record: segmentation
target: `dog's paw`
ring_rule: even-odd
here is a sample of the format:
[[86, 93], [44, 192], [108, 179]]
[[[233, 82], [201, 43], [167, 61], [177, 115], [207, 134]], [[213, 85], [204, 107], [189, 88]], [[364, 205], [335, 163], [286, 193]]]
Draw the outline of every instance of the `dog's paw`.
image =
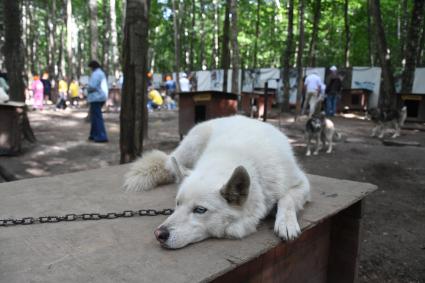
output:
[[310, 150], [309, 152], [308, 150], [305, 155], [308, 156], [312, 155], [311, 154]]
[[296, 219], [294, 220], [280, 221], [276, 221], [274, 229], [275, 233], [281, 238], [286, 241], [294, 240], [295, 239], [301, 234], [301, 230], [299, 225]]
[[314, 155], [318, 155], [318, 151], [316, 151], [312, 154]]
[[327, 150], [326, 153], [329, 154], [333, 151], [330, 150]]

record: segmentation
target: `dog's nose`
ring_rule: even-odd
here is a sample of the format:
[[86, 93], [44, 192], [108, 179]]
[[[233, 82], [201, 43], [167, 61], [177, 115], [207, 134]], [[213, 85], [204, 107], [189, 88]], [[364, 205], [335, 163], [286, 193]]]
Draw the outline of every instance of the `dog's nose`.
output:
[[164, 243], [169, 237], [169, 232], [167, 228], [163, 226], [162, 226], [158, 228], [154, 231], [154, 233], [157, 239], [160, 243]]

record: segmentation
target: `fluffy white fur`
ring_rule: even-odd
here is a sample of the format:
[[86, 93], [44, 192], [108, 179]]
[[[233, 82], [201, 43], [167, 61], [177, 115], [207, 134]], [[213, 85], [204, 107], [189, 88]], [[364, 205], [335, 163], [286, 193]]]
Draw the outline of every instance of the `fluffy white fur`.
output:
[[196, 125], [177, 148], [168, 157], [156, 151], [146, 155], [136, 163], [126, 177], [125, 188], [130, 191], [138, 191], [150, 189], [161, 183], [179, 179], [180, 171], [184, 178], [181, 183], [176, 198], [176, 210], [158, 229], [166, 229], [169, 233], [165, 241], [160, 241], [164, 247], [175, 249], [211, 237], [241, 238], [255, 232], [258, 224], [277, 203], [277, 211], [274, 231], [285, 240], [292, 240], [300, 234], [300, 227], [297, 220], [297, 213], [310, 198], [310, 187], [308, 179], [295, 160], [292, 149], [285, 135], [271, 125], [241, 116], [234, 116], [212, 120]]

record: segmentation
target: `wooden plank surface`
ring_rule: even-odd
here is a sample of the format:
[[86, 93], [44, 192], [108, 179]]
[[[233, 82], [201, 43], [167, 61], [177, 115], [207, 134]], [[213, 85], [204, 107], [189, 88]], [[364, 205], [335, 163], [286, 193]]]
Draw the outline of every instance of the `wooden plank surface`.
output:
[[[76, 222], [0, 228], [0, 282], [189, 282], [208, 282], [279, 245], [281, 241], [273, 234], [273, 219], [268, 219], [261, 224], [258, 232], [242, 240], [210, 239], [179, 250], [165, 250], [158, 245], [153, 234], [154, 229], [164, 220], [165, 216], [140, 217], [110, 220]], [[169, 208], [174, 206], [175, 185], [165, 186], [148, 192], [138, 193], [125, 193], [120, 190], [123, 176], [128, 169], [127, 165], [43, 178], [32, 179], [0, 184], [0, 218], [54, 215], [64, 215], [68, 213], [113, 212], [152, 208]], [[303, 230], [309, 229], [333, 215], [358, 201], [376, 189], [374, 185], [309, 175], [312, 184], [313, 200], [302, 213], [300, 221]]]

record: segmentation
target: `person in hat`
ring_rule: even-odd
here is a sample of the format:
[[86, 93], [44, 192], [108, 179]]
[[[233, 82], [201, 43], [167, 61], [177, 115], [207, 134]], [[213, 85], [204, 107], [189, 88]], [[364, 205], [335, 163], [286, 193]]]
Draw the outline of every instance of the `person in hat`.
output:
[[90, 116], [91, 128], [89, 138], [89, 140], [96, 142], [107, 142], [108, 140], [101, 109], [107, 99], [108, 95], [108, 85], [106, 76], [98, 62], [93, 60], [87, 65], [92, 71], [88, 84], [87, 93], [88, 91], [87, 100], [90, 106]]
[[190, 82], [188, 78], [187, 77], [186, 73], [184, 73], [180, 75], [179, 84], [180, 84], [180, 88], [181, 92], [189, 92], [190, 90]]
[[327, 116], [333, 116], [337, 113], [336, 112], [337, 99], [340, 94], [342, 87], [342, 82], [341, 78], [338, 73], [336, 66], [332, 66], [331, 68], [330, 66], [330, 74], [327, 80], [326, 87], [326, 107], [325, 111]]

